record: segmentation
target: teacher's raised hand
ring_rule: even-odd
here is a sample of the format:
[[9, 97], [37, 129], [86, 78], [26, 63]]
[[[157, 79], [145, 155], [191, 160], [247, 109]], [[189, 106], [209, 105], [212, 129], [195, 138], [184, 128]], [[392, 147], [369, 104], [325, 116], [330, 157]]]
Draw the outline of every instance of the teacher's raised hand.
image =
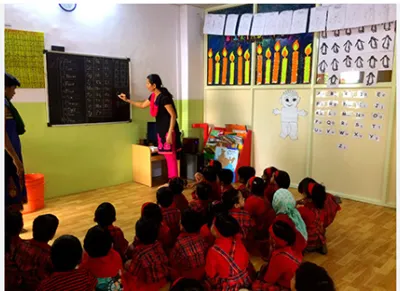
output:
[[128, 100], [125, 94], [123, 93], [122, 93], [118, 95], [119, 98], [125, 102], [128, 102]]

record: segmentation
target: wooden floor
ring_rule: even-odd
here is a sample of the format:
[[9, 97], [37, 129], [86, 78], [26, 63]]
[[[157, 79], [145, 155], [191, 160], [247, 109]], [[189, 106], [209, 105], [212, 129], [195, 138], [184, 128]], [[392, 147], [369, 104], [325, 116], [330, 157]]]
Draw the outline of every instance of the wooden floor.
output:
[[[342, 209], [335, 221], [327, 230], [328, 250], [328, 255], [311, 254], [305, 255], [305, 260], [314, 262], [326, 268], [336, 283], [337, 289], [342, 291], [365, 290], [396, 290], [396, 210], [347, 200], [343, 200]], [[95, 210], [99, 204], [106, 201], [113, 203], [117, 211], [117, 218], [116, 225], [122, 228], [128, 241], [132, 241], [134, 234], [134, 226], [140, 215], [140, 207], [144, 202], [155, 201], [155, 195], [156, 189], [132, 183], [113, 187], [46, 201], [46, 208], [35, 213], [24, 215], [25, 228], [29, 231], [21, 236], [25, 238], [31, 238], [32, 221], [39, 214], [51, 213], [57, 216], [60, 222], [56, 237], [65, 234], [73, 234], [83, 241], [86, 231], [94, 224], [93, 219]], [[262, 262], [261, 258], [251, 258], [257, 269], [261, 266]], [[189, 191], [185, 193], [189, 200]]]

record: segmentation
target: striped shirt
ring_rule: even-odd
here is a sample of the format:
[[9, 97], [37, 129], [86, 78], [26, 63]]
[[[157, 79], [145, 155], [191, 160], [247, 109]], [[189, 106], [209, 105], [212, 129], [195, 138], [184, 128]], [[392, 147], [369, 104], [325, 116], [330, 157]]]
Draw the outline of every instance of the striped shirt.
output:
[[86, 269], [75, 269], [71, 271], [61, 272], [56, 272], [46, 279], [42, 281], [37, 290], [38, 291], [78, 291], [94, 291], [96, 287], [97, 283], [97, 278]]

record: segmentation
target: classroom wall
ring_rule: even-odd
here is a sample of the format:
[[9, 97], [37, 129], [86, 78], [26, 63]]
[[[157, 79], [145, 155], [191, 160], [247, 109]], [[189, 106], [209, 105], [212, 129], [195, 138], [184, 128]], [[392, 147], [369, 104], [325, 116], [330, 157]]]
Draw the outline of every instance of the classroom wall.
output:
[[[396, 207], [396, 190], [397, 186], [396, 179], [396, 127], [396, 120], [395, 118], [392, 132], [392, 136], [390, 154], [389, 180], [388, 185], [388, 190], [387, 203], [391, 206]], [[395, 111], [395, 115], [396, 117], [396, 113]]]
[[[45, 48], [49, 50], [51, 45], [65, 46], [67, 52], [86, 54], [94, 54], [117, 57], [129, 57], [131, 61], [131, 86], [134, 100], [144, 100], [149, 94], [145, 86], [146, 75], [157, 72], [176, 100], [180, 99], [179, 59], [178, 48], [180, 44], [179, 31], [180, 13], [178, 5], [120, 5], [105, 3], [97, 4], [79, 3], [75, 11], [71, 13], [63, 12], [57, 3], [44, 4], [5, 4], [5, 23], [7, 28], [45, 32]], [[15, 98], [15, 103], [26, 123], [27, 132], [22, 136], [23, 152], [27, 173], [38, 172], [45, 174], [46, 184], [46, 198], [60, 196], [132, 181], [131, 159], [131, 144], [144, 137], [146, 132], [146, 122], [152, 120], [147, 110], [133, 109], [132, 114], [133, 123], [123, 124], [55, 127], [47, 127], [46, 89], [19, 89]]]

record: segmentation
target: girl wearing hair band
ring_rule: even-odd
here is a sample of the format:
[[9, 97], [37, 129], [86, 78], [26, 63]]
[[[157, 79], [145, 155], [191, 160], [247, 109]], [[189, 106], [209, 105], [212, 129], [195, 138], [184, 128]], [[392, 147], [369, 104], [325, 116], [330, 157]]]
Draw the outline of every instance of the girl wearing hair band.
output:
[[150, 97], [146, 100], [142, 102], [133, 101], [128, 99], [124, 93], [117, 95], [120, 99], [139, 108], [146, 108], [150, 106], [150, 114], [156, 118], [156, 126], [158, 142], [158, 152], [164, 155], [167, 163], [168, 173], [168, 178], [170, 179], [178, 176], [177, 158], [176, 154], [181, 148], [180, 132], [177, 120], [177, 112], [174, 104], [172, 95], [167, 88], [163, 87], [161, 79], [158, 74], [152, 74], [147, 77], [146, 87], [151, 93]]
[[326, 240], [325, 234], [326, 230], [324, 226], [324, 218], [325, 214], [324, 207], [326, 199], [326, 194], [324, 186], [317, 183], [312, 182], [308, 183], [307, 190], [308, 195], [311, 196], [311, 200], [306, 203], [305, 206], [299, 206], [298, 210], [302, 217], [306, 225], [308, 234], [308, 241], [306, 250], [309, 252], [313, 252], [316, 251], [326, 255], [327, 251]]
[[276, 214], [275, 222], [278, 221], [282, 221], [288, 224], [295, 231], [296, 237], [295, 242], [293, 246], [293, 250], [299, 254], [302, 254], [307, 245], [308, 237], [307, 229], [305, 224], [299, 212], [296, 208], [296, 202], [292, 194], [289, 190], [285, 189], [280, 189], [275, 192], [273, 199], [272, 206]]

